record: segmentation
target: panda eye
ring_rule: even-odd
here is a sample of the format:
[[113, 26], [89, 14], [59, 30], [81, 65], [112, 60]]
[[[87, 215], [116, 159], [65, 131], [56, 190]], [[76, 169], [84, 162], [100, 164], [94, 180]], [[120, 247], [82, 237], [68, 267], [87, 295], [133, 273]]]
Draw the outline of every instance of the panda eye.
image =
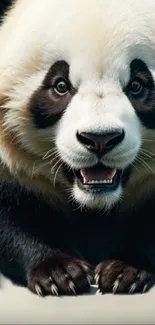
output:
[[128, 90], [130, 94], [131, 95], [136, 97], [137, 96], [142, 95], [143, 92], [145, 88], [145, 86], [142, 81], [138, 78], [135, 78], [129, 85]]
[[58, 96], [63, 96], [67, 94], [69, 91], [69, 85], [65, 79], [61, 78], [62, 79], [58, 79], [55, 83], [53, 87], [54, 90], [56, 94], [60, 95]]

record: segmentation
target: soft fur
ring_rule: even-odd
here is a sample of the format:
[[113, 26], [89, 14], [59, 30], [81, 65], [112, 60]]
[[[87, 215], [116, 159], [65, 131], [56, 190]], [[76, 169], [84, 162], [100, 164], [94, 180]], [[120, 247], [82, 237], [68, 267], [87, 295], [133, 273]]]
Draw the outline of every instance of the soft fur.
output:
[[[0, 172], [1, 186], [0, 239], [1, 256], [0, 263], [2, 272], [18, 282], [26, 285], [36, 294], [60, 294], [81, 293], [88, 289], [95, 270], [95, 278], [102, 292], [142, 292], [148, 289], [154, 282], [155, 265], [154, 216], [155, 182], [154, 142], [155, 132], [155, 18], [155, 0], [84, 0], [16, 0], [6, 15], [0, 31], [0, 152], [1, 168]], [[123, 171], [123, 178], [116, 190], [103, 193], [83, 190], [75, 179], [69, 180], [67, 175], [70, 171], [95, 166], [98, 162], [98, 156], [79, 142], [76, 133], [102, 134], [110, 131], [124, 130], [124, 137], [118, 145], [100, 157], [100, 164]], [[55, 93], [52, 83], [56, 74], [66, 79], [70, 86], [70, 92], [62, 97]], [[129, 88], [130, 82], [137, 76], [145, 83], [145, 94], [138, 99], [132, 96]], [[96, 240], [92, 240], [92, 234], [96, 230]]]

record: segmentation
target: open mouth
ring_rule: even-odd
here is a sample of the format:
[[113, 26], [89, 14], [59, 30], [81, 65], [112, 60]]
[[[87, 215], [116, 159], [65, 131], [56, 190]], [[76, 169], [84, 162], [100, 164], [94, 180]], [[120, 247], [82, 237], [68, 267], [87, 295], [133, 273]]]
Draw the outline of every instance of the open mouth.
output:
[[121, 171], [116, 169], [112, 169], [100, 164], [90, 168], [83, 168], [77, 171], [74, 171], [74, 174], [77, 181], [78, 186], [82, 189], [84, 190], [97, 192], [97, 191], [101, 192], [105, 191], [105, 192], [114, 190], [118, 187], [121, 180], [122, 175]]

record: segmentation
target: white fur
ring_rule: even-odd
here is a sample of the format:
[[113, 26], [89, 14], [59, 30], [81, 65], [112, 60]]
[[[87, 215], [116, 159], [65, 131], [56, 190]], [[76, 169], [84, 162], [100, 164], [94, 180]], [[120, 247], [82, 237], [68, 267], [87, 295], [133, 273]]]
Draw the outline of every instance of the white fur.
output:
[[[130, 62], [134, 59], [139, 58], [143, 60], [154, 75], [155, 71], [155, 21], [154, 17], [155, 9], [155, 0], [84, 0], [18, 0], [17, 5], [12, 10], [1, 29], [0, 36], [0, 41], [2, 48], [0, 55], [0, 94], [7, 93], [10, 101], [5, 105], [12, 108], [6, 116], [5, 127], [13, 127], [20, 139], [24, 148], [41, 156], [43, 152], [33, 148], [34, 143], [29, 143], [29, 137], [26, 133], [28, 128], [23, 127], [23, 136], [21, 128], [21, 122], [16, 119], [17, 111], [28, 102], [30, 96], [37, 87], [53, 63], [60, 59], [66, 60], [70, 66], [70, 79], [72, 83], [78, 90], [58, 124], [55, 132], [56, 144], [59, 153], [63, 160], [71, 167], [77, 169], [94, 165], [97, 161], [95, 155], [89, 152], [76, 140], [76, 132], [91, 132], [95, 133], [113, 128], [123, 128], [126, 136], [120, 145], [103, 157], [102, 162], [107, 166], [114, 168], [123, 169], [134, 162], [141, 147], [144, 130], [131, 104], [123, 92], [123, 88], [127, 85], [130, 75]], [[114, 193], [104, 196], [85, 193], [74, 183], [72, 195], [81, 205], [85, 204], [90, 207], [109, 207], [119, 200], [122, 194], [121, 185]], [[44, 134], [49, 137], [51, 131], [51, 141], [53, 136], [53, 131], [49, 129]], [[0, 150], [0, 155], [5, 157], [3, 146]], [[40, 131], [40, 137], [45, 136]], [[9, 30], [13, 31], [11, 36]]]

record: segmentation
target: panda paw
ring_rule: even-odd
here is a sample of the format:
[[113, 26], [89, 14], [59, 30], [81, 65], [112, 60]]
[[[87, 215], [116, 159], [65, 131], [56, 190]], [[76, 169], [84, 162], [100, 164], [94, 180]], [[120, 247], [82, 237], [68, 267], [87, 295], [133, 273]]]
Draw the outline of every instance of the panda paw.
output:
[[140, 270], [132, 266], [128, 265], [121, 261], [117, 260], [105, 260], [96, 267], [95, 275], [95, 279], [101, 294], [109, 293], [118, 294], [128, 294], [143, 293], [148, 291], [155, 283], [155, 276], [148, 272], [144, 270]]
[[59, 254], [48, 258], [41, 263], [34, 266], [28, 271], [27, 277], [28, 287], [32, 292], [41, 296], [51, 295], [55, 296], [64, 295], [71, 295], [82, 294], [88, 292], [92, 279], [92, 273], [88, 264], [80, 260], [76, 259], [64, 254]]

